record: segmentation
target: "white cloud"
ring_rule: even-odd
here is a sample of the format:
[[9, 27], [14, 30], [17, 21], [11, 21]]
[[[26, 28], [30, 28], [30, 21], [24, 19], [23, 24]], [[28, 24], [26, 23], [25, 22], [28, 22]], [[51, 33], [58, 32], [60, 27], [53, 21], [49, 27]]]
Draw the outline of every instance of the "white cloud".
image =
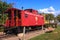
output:
[[54, 14], [55, 16], [60, 15], [60, 10], [54, 12], [56, 13]]
[[41, 9], [38, 10], [39, 13], [47, 13], [45, 14], [49, 13], [47, 14], [51, 13], [55, 15], [56, 16], [60, 14], [60, 10], [56, 10], [52, 7], [54, 6], [50, 6], [49, 8], [45, 8]]
[[55, 13], [55, 9], [51, 6], [48, 8], [41, 9], [37, 10], [41, 13], [44, 13], [42, 12], [46, 13], [50, 13], [54, 14]]

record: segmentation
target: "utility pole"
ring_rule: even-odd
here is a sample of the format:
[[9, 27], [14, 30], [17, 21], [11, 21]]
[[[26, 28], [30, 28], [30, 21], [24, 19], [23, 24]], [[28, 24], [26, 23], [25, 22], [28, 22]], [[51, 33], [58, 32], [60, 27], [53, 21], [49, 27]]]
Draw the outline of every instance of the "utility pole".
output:
[[23, 40], [25, 40], [25, 27], [24, 25], [23, 32]]
[[[24, 25], [23, 30], [23, 40], [25, 40], [25, 29], [26, 29]], [[21, 7], [22, 9], [23, 11], [23, 6]]]
[[44, 34], [44, 28], [42, 24], [42, 31]]
[[24, 7], [22, 5], [21, 9], [22, 7], [22, 11]]

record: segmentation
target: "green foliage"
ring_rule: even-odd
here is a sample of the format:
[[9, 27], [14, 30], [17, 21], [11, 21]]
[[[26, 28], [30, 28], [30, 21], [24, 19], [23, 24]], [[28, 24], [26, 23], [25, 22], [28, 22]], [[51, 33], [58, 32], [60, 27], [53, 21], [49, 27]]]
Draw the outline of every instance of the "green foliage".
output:
[[52, 14], [45, 14], [46, 16], [45, 15], [46, 20], [53, 20], [54, 19], [54, 15]]
[[0, 1], [0, 11], [1, 13], [5, 11], [7, 8], [11, 8], [12, 6], [12, 4], [8, 4], [5, 2]]
[[60, 16], [59, 14], [56, 18], [60, 23]]
[[13, 7], [12, 4], [8, 4], [5, 2], [3, 2], [0, 0], [0, 22], [2, 25], [5, 21], [6, 15], [4, 13], [8, 8], [12, 8]]

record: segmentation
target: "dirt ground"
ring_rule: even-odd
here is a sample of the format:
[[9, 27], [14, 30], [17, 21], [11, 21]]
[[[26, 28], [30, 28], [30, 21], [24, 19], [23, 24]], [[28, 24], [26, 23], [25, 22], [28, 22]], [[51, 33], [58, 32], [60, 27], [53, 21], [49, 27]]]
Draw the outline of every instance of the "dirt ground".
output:
[[[25, 40], [29, 40], [31, 38], [44, 33], [44, 29], [42, 32], [42, 30], [38, 30], [36, 31], [32, 32], [34, 31], [26, 33], [25, 36]], [[8, 37], [10, 36], [4, 37], [3, 36], [3, 35], [0, 31], [0, 40], [19, 40], [19, 37], [17, 36], [12, 36]]]
[[[45, 30], [38, 30], [36, 31], [32, 31], [25, 34], [25, 40], [29, 40], [29, 39], [39, 35], [42, 34], [43, 34], [47, 31]], [[5, 37], [1, 37], [4, 35], [2, 34], [4, 33], [0, 32], [0, 40], [19, 40], [19, 37], [17, 36], [13, 36], [12, 34], [9, 38], [9, 36]]]
[[44, 34], [45, 33], [44, 29], [42, 32], [42, 30], [38, 30], [30, 33], [25, 34], [25, 40], [27, 40], [36, 36], [41, 35], [39, 34]]

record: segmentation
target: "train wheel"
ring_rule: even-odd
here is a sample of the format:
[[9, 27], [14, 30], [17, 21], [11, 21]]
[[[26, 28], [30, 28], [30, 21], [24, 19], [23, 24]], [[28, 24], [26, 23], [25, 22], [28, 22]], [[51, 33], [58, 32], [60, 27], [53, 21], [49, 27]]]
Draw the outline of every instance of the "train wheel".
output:
[[23, 27], [18, 27], [14, 29], [13, 28], [13, 33], [16, 35], [20, 33], [23, 33]]
[[12, 30], [4, 30], [5, 35], [13, 33], [12, 32]]

